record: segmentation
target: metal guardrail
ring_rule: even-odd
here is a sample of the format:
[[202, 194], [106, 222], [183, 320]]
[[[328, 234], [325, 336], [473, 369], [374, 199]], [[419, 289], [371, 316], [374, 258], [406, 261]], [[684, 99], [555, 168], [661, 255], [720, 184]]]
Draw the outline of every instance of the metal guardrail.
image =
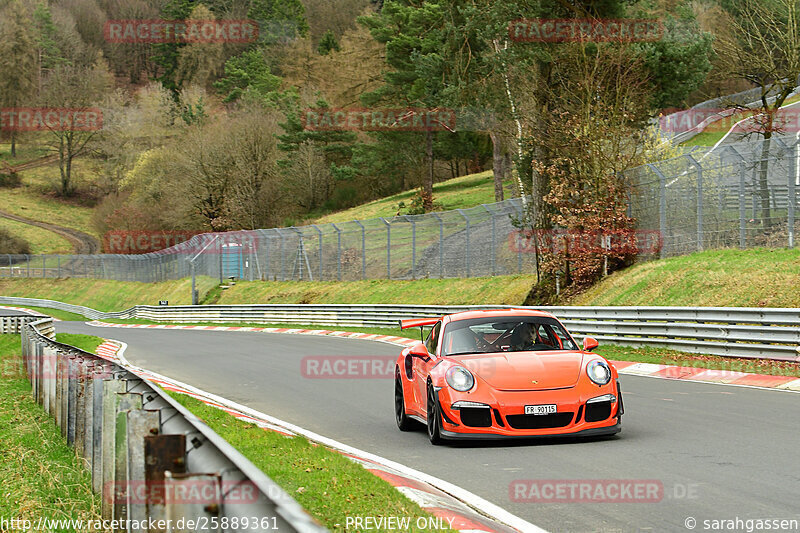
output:
[[[207, 425], [148, 380], [140, 378], [120, 365], [70, 346], [56, 342], [51, 318], [40, 319], [22, 327], [22, 350], [25, 370], [32, 384], [34, 397], [55, 420], [61, 431], [91, 471], [93, 491], [102, 494], [102, 516], [104, 520], [118, 520], [116, 531], [215, 531], [244, 530], [254, 531], [275, 530], [291, 532], [319, 533], [327, 530], [316, 523], [297, 502]], [[149, 530], [148, 519], [158, 527]]]
[[0, 334], [20, 334], [24, 325], [44, 319], [49, 317], [34, 315], [16, 315], [12, 316], [0, 316]]
[[[559, 317], [576, 337], [592, 336], [605, 343], [635, 346], [654, 346], [695, 353], [751, 358], [762, 358], [800, 362], [800, 308], [660, 307], [608, 307], [554, 306], [532, 307], [517, 306], [521, 309], [538, 309], [550, 312]], [[427, 306], [423, 305], [289, 304], [217, 305], [193, 306], [137, 306], [121, 312], [105, 313], [88, 308], [54, 301], [0, 296], [0, 304], [47, 307], [73, 312], [94, 319], [127, 319], [132, 318], [175, 323], [206, 322], [276, 324], [303, 324], [325, 326], [362, 326], [393, 327], [402, 319], [444, 315], [466, 310], [506, 308], [510, 306]]]

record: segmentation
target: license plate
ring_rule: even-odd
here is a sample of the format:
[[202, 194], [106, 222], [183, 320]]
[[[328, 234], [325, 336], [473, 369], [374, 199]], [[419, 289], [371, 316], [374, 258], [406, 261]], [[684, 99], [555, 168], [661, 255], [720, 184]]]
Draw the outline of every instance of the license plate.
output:
[[547, 404], [543, 405], [529, 405], [525, 406], [525, 414], [532, 415], [541, 415], [552, 414], [557, 412], [557, 406], [554, 404]]

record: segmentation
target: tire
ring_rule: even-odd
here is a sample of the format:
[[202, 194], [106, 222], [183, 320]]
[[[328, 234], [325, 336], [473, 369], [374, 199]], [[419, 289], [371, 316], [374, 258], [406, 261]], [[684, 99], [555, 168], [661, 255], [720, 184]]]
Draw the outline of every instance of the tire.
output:
[[400, 431], [409, 431], [413, 429], [414, 421], [407, 416], [405, 410], [403, 391], [402, 382], [399, 370], [396, 369], [395, 376], [395, 416], [397, 425]]
[[427, 427], [429, 439], [433, 445], [437, 445], [441, 444], [443, 440], [440, 433], [441, 427], [441, 416], [438, 398], [431, 384], [429, 384], [427, 390]]

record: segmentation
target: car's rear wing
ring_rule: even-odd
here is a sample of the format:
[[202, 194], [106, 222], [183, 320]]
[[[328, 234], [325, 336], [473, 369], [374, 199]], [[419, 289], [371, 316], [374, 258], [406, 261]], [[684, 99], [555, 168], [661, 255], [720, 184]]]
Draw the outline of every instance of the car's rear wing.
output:
[[437, 323], [442, 318], [424, 318], [422, 319], [413, 319], [401, 320], [399, 321], [401, 329], [405, 329], [413, 327], [420, 327], [433, 325]]

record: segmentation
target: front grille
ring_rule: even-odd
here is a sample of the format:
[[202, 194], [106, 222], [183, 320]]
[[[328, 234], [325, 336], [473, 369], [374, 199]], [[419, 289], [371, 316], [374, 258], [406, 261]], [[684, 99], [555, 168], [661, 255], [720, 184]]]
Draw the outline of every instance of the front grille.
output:
[[491, 414], [491, 409], [487, 408], [463, 407], [459, 409], [462, 423], [466, 426], [475, 427], [489, 427], [492, 425]]
[[611, 409], [612, 405], [610, 401], [605, 401], [603, 402], [599, 402], [587, 403], [585, 417], [586, 422], [598, 422], [607, 419], [611, 414]]
[[570, 424], [573, 418], [574, 413], [569, 412], [544, 415], [527, 415], [523, 414], [515, 415], [507, 415], [506, 419], [509, 425], [515, 429], [536, 429], [557, 428], [566, 426]]

